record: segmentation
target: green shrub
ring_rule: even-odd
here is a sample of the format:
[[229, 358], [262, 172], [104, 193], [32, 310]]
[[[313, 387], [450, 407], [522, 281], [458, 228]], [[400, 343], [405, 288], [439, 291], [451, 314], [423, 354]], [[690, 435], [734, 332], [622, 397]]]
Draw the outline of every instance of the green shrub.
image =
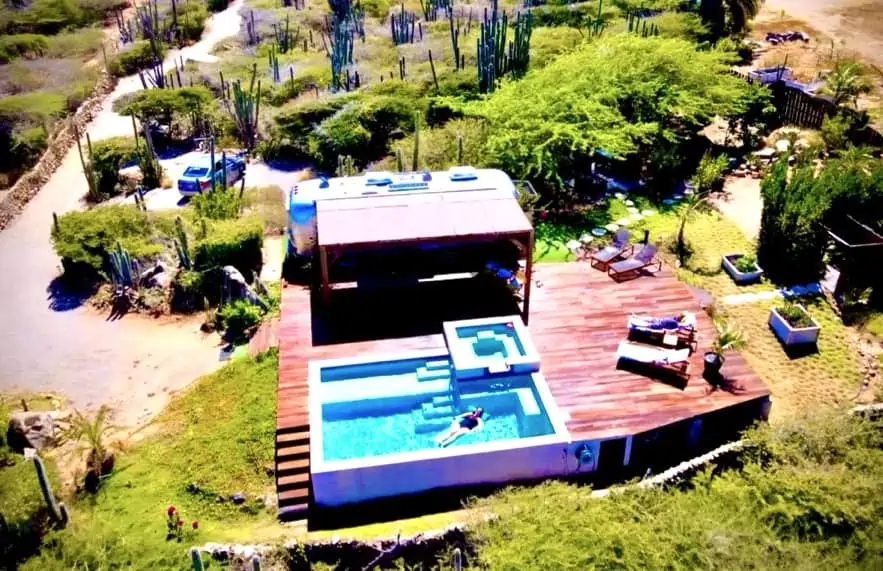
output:
[[72, 0], [35, 0], [24, 9], [0, 13], [4, 16], [0, 21], [0, 33], [32, 33], [48, 35], [54, 35], [65, 28], [83, 23], [83, 10]]
[[238, 190], [234, 188], [222, 188], [222, 184], [218, 184], [215, 190], [211, 191], [202, 192], [192, 197], [191, 204], [199, 217], [206, 218], [212, 220], [224, 220], [237, 218], [241, 208], [241, 201], [239, 197]]
[[206, 300], [203, 290], [204, 281], [202, 272], [188, 270], [181, 270], [177, 274], [172, 284], [172, 289], [171, 306], [173, 311], [187, 313], [204, 309]]
[[[113, 75], [120, 76], [125, 76], [134, 74], [149, 67], [154, 61], [153, 52], [149, 41], [143, 40], [137, 40], [121, 51], [108, 61], [109, 70]], [[165, 56], [166, 48], [164, 44], [160, 44], [160, 58]]]
[[775, 309], [793, 328], [804, 328], [813, 326], [813, 322], [810, 316], [800, 307], [794, 303], [786, 302]]
[[69, 212], [58, 217], [58, 228], [52, 232], [52, 240], [56, 254], [62, 259], [66, 275], [71, 271], [73, 277], [97, 277], [105, 268], [108, 253], [119, 244], [128, 251], [132, 258], [142, 258], [156, 255], [164, 248], [155, 238], [153, 225], [150, 216], [133, 205], [113, 205], [93, 208], [88, 210]]
[[47, 134], [45, 128], [39, 126], [12, 133], [8, 143], [4, 144], [3, 137], [0, 137], [0, 159], [0, 171], [23, 171], [35, 164], [47, 147]]
[[88, 28], [70, 32], [66, 32], [53, 36], [47, 38], [49, 46], [47, 53], [47, 57], [63, 58], [80, 57], [89, 56], [99, 52], [104, 36], [102, 30], [98, 28]]
[[310, 89], [315, 85], [321, 89], [327, 88], [331, 82], [330, 69], [328, 65], [309, 67], [296, 73], [293, 81], [289, 78], [283, 78], [282, 82], [272, 86], [262, 92], [263, 99], [271, 105], [278, 106], [300, 95]]
[[45, 35], [35, 34], [13, 34], [15, 35], [0, 36], [0, 63], [7, 63], [15, 59], [23, 57], [42, 57], [49, 48], [49, 43]]
[[846, 148], [850, 141], [850, 134], [852, 127], [852, 118], [845, 113], [838, 113], [837, 115], [825, 117], [820, 128], [820, 135], [825, 148], [829, 153]]
[[367, 15], [377, 18], [384, 18], [389, 11], [390, 4], [389, 0], [365, 0], [360, 1], [360, 5]]
[[206, 270], [230, 265], [236, 267], [246, 279], [251, 279], [252, 271], [259, 270], [262, 263], [263, 225], [257, 217], [244, 217], [239, 219], [221, 220], [208, 224], [208, 235], [197, 241], [193, 249], [193, 256], [195, 267], [200, 270]]
[[188, 2], [178, 6], [179, 13], [178, 15], [179, 29], [182, 40], [194, 42], [200, 40], [205, 26], [205, 22], [209, 15], [209, 10], [202, 3]]
[[229, 339], [234, 342], [242, 342], [248, 338], [249, 331], [260, 323], [264, 313], [263, 309], [245, 299], [237, 299], [232, 302], [221, 307], [217, 312], [218, 324], [220, 328], [224, 329]]
[[136, 156], [135, 138], [131, 137], [116, 137], [99, 141], [92, 145], [92, 159], [91, 163], [96, 176], [99, 192], [105, 197], [115, 196], [121, 192], [119, 170], [127, 164], [135, 160]]
[[23, 122], [34, 124], [42, 124], [48, 121], [65, 115], [66, 101], [65, 95], [53, 92], [36, 92], [9, 96], [0, 98], [0, 121]]
[[[420, 168], [431, 170], [445, 170], [457, 164], [458, 146], [458, 137], [462, 137], [463, 153], [462, 164], [479, 167], [486, 166], [484, 148], [484, 143], [486, 136], [486, 128], [483, 120], [470, 118], [452, 120], [442, 126], [422, 131], [420, 135]], [[400, 149], [404, 156], [408, 157], [413, 147], [413, 134], [396, 143], [394, 147]]]
[[[652, 23], [658, 27], [660, 36], [685, 39], [696, 42], [708, 36], [708, 29], [702, 22], [698, 15], [688, 12], [665, 12], [648, 19], [648, 26]], [[733, 49], [734, 52], [738, 50]]]
[[152, 120], [179, 131], [184, 130], [184, 125], [189, 125], [192, 131], [205, 123], [212, 108], [213, 97], [207, 88], [200, 86], [172, 89], [152, 89], [144, 90], [122, 97], [113, 103], [113, 110], [124, 115], [135, 115], [143, 120]]
[[270, 137], [271, 143], [263, 146], [264, 150], [270, 151], [269, 155], [264, 153], [265, 158], [272, 159], [275, 152], [280, 152], [278, 158], [301, 159], [309, 158], [309, 139], [310, 135], [319, 123], [335, 114], [339, 110], [353, 98], [344, 96], [302, 104], [291, 109], [280, 112], [274, 119], [275, 124]]
[[360, 108], [351, 106], [326, 119], [314, 130], [309, 139], [309, 152], [319, 168], [325, 170], [333, 170], [337, 162], [337, 157], [349, 155], [361, 164], [371, 152], [369, 145], [373, 135], [362, 125]]
[[581, 43], [585, 36], [583, 31], [577, 28], [562, 26], [560, 27], [542, 27], [537, 29], [532, 33], [530, 45], [530, 68], [536, 68], [543, 67], [552, 61], [555, 57], [573, 50]]
[[734, 267], [740, 272], [745, 273], [757, 271], [757, 260], [755, 255], [751, 254], [745, 254], [735, 259], [733, 262]]

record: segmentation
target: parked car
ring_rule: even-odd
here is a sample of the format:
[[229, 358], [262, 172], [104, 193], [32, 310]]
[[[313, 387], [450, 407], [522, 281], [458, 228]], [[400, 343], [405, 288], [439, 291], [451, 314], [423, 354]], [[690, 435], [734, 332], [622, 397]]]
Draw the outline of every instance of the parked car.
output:
[[[212, 185], [211, 178], [211, 158], [206, 155], [196, 160], [186, 168], [184, 172], [178, 180], [178, 190], [184, 196], [191, 196], [207, 190], [211, 190]], [[234, 183], [244, 176], [246, 165], [242, 156], [226, 156], [226, 166], [221, 156], [216, 156], [215, 163], [215, 181], [220, 184], [224, 178], [224, 173], [226, 169], [226, 179], [228, 186]]]

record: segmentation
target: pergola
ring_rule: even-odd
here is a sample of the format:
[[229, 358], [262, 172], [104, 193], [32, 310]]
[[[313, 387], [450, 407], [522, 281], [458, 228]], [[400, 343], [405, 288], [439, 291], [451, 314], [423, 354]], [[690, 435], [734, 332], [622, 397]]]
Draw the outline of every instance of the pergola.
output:
[[409, 246], [435, 246], [476, 244], [499, 240], [511, 240], [525, 259], [525, 276], [522, 311], [523, 321], [528, 322], [530, 300], [534, 230], [514, 196], [510, 192], [497, 190], [476, 190], [472, 191], [411, 193], [402, 194], [387, 193], [374, 196], [317, 201], [317, 245], [320, 270], [322, 299], [326, 304], [330, 302], [331, 286], [329, 275], [329, 263], [343, 254]]

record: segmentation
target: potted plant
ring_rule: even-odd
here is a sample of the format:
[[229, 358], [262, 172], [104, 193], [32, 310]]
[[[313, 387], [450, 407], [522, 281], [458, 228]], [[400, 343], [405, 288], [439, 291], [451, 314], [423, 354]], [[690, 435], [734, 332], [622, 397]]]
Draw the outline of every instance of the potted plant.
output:
[[718, 332], [716, 337], [711, 346], [711, 350], [705, 353], [704, 358], [704, 369], [706, 375], [717, 376], [725, 361], [723, 354], [728, 351], [737, 350], [745, 346], [745, 338], [742, 331], [733, 327], [727, 322], [716, 324]]
[[725, 270], [737, 284], [742, 285], [755, 282], [761, 278], [763, 271], [757, 263], [756, 257], [752, 254], [740, 254], [730, 254], [722, 256], [722, 266]]
[[819, 325], [801, 304], [787, 302], [770, 310], [769, 325], [778, 339], [786, 346], [813, 343], [817, 342], [820, 329]]

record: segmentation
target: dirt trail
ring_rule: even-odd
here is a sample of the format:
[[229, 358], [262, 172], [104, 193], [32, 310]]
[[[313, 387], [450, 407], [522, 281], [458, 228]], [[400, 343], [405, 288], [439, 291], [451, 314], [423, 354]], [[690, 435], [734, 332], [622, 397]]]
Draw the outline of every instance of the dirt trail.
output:
[[[0, 379], [0, 391], [16, 387], [34, 391], [49, 391], [64, 394], [75, 407], [94, 407], [104, 402], [117, 406], [117, 423], [130, 425], [161, 409], [172, 391], [184, 387], [198, 376], [214, 369], [220, 365], [217, 337], [204, 337], [198, 330], [198, 321], [190, 319], [164, 324], [132, 316], [112, 323], [79, 304], [79, 300], [53, 298], [51, 284], [59, 273], [59, 262], [52, 248], [49, 231], [53, 212], [61, 213], [78, 208], [87, 188], [75, 146], [66, 156], [62, 164], [24, 211], [0, 236]], [[238, 32], [241, 0], [237, 1], [211, 19], [202, 40], [168, 58], [209, 59], [212, 47], [220, 40]], [[140, 81], [136, 76], [122, 79], [88, 130], [94, 140], [131, 133], [131, 121], [112, 112], [113, 99], [141, 88]]]

